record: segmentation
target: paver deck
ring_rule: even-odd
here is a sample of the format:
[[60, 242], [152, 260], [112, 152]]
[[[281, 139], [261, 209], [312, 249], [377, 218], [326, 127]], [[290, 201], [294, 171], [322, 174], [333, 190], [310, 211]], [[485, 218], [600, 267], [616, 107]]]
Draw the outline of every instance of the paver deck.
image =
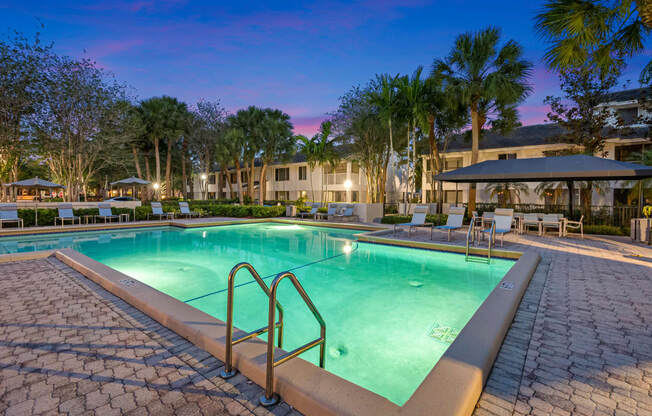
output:
[[[59, 413], [140, 414], [299, 414], [284, 403], [268, 410], [257, 406], [257, 399], [263, 390], [240, 375], [226, 383], [216, 375], [223, 363], [165, 328], [53, 258], [0, 264], [0, 413], [13, 414]], [[626, 239], [590, 238], [584, 239], [528, 236], [507, 236], [504, 248], [510, 250], [537, 250], [542, 260], [527, 290], [504, 342], [476, 410], [475, 415], [652, 415], [652, 248], [627, 243]], [[412, 234], [412, 239], [429, 241], [429, 230]], [[465, 237], [457, 232], [453, 242], [459, 244]], [[437, 242], [445, 241], [445, 233], [435, 234]], [[406, 238], [404, 233], [398, 233], [395, 238]]]

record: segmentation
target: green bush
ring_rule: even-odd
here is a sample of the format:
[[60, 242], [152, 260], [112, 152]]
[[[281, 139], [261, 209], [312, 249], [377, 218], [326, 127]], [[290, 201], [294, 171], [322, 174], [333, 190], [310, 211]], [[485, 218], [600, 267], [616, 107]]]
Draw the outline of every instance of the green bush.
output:
[[606, 225], [584, 225], [584, 233], [587, 234], [613, 235], [621, 236], [625, 235], [629, 235], [629, 231], [621, 227]]
[[[381, 220], [381, 224], [395, 224], [406, 223], [411, 222], [412, 216], [396, 215], [391, 215], [389, 216], [384, 216]], [[432, 223], [436, 226], [445, 224], [447, 219], [447, 214], [430, 214], [426, 216], [426, 222]]]

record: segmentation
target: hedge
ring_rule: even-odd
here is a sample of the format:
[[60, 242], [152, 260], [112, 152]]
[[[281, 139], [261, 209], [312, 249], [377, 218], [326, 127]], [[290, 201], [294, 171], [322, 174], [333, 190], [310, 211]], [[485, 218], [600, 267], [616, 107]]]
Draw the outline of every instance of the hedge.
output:
[[[248, 205], [208, 204], [197, 204], [192, 202], [189, 209], [200, 212], [204, 216], [244, 217], [266, 218], [284, 216], [285, 212], [285, 206], [277, 206], [267, 207], [255, 205]], [[58, 213], [57, 209], [53, 208], [38, 208], [38, 225], [43, 226], [54, 225], [54, 220]], [[23, 219], [24, 227], [35, 226], [35, 213], [34, 209], [18, 209], [18, 216]], [[148, 205], [135, 208], [136, 221], [146, 220], [148, 214], [152, 213], [151, 206]], [[81, 217], [87, 215], [99, 215], [99, 210], [96, 208], [81, 208], [72, 210], [75, 216]], [[117, 208], [113, 207], [111, 212], [115, 215], [124, 214], [129, 214], [132, 221], [134, 210], [130, 208]], [[162, 206], [164, 212], [172, 212], [179, 213], [178, 204], [166, 204]], [[4, 224], [3, 227], [10, 227], [14, 224]]]
[[[381, 224], [397, 224], [410, 222], [413, 216], [395, 215], [390, 215], [388, 216], [384, 216], [381, 220]], [[426, 221], [434, 224], [435, 225], [445, 225], [447, 218], [447, 214], [428, 214], [426, 217]]]

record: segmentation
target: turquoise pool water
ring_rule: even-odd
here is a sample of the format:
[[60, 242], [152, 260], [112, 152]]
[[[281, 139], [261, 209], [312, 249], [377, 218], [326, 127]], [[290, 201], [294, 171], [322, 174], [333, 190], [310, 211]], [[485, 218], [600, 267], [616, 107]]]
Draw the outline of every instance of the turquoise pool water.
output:
[[[228, 271], [239, 261], [251, 262], [268, 284], [277, 273], [291, 269], [297, 276], [327, 323], [326, 362], [327, 370], [402, 405], [411, 395], [448, 347], [454, 338], [514, 262], [495, 258], [491, 264], [466, 263], [462, 255], [356, 242], [354, 235], [360, 231], [283, 224], [264, 223], [189, 229], [169, 228], [0, 238], [0, 253], [69, 247], [122, 272], [220, 319], [226, 318], [226, 287]], [[317, 337], [320, 328], [288, 281], [279, 288], [279, 299], [286, 313], [284, 347], [289, 350]], [[244, 269], [236, 280], [235, 305], [235, 325], [244, 330], [252, 330], [266, 325], [267, 298]], [[317, 363], [317, 348], [300, 356], [306, 360]]]

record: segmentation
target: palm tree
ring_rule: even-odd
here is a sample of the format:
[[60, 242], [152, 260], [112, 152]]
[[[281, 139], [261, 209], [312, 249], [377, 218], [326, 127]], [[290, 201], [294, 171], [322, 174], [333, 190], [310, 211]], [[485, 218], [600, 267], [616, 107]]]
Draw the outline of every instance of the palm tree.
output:
[[563, 203], [564, 190], [567, 189], [565, 182], [540, 182], [535, 188], [535, 192], [546, 201], [546, 197], [549, 197], [553, 205], [559, 205]]
[[[335, 148], [335, 144], [334, 140], [329, 140], [332, 129], [332, 121], [323, 121], [319, 132], [309, 139], [304, 136], [298, 136], [300, 150], [305, 154], [307, 163], [311, 170], [311, 189], [312, 187], [312, 172], [316, 165], [320, 165], [323, 173], [323, 177], [321, 183], [321, 194], [320, 201], [323, 205], [325, 201], [325, 192], [328, 193], [328, 180], [326, 171], [323, 167], [327, 166], [332, 169], [336, 167], [340, 160]], [[324, 182], [326, 182], [326, 190], [324, 193]], [[314, 197], [314, 188], [313, 190], [313, 199]]]
[[[492, 126], [504, 132], [517, 125], [515, 105], [523, 101], [532, 90], [527, 81], [531, 73], [532, 64], [522, 57], [522, 47], [511, 39], [499, 48], [500, 30], [491, 27], [476, 33], [464, 33], [456, 39], [455, 44], [446, 60], [435, 60], [433, 66], [433, 75], [442, 77], [445, 84], [466, 106], [470, 110], [472, 133], [472, 149], [471, 164], [477, 163], [481, 130], [492, 115], [496, 118], [490, 122]], [[476, 184], [471, 184], [468, 205], [469, 211], [475, 210]]]
[[228, 156], [235, 166], [236, 170], [236, 178], [239, 203], [243, 205], [244, 199], [241, 175], [241, 162], [243, 155], [245, 136], [244, 131], [238, 126], [234, 116], [228, 116], [227, 127], [225, 130], [223, 140], [220, 145], [223, 148], [219, 149], [224, 152]]
[[294, 152], [295, 146], [295, 139], [292, 133], [293, 126], [290, 122], [290, 116], [280, 110], [274, 109], [263, 109], [264, 118], [260, 127], [262, 134], [262, 141], [260, 144], [262, 165], [259, 180], [259, 205], [263, 205], [266, 192], [266, 173], [268, 166], [276, 160], [284, 161], [289, 159]]
[[[416, 185], [414, 175], [416, 167], [416, 132], [418, 121], [424, 116], [425, 102], [425, 82], [421, 78], [421, 74], [423, 69], [420, 65], [414, 72], [412, 77], [405, 76], [400, 78], [398, 82], [398, 87], [407, 120], [407, 168], [408, 174], [407, 187], [404, 198], [405, 206], [407, 211], [407, 194]], [[410, 164], [410, 151], [412, 151], [412, 161]]]
[[171, 168], [172, 146], [180, 136], [185, 126], [187, 114], [187, 107], [185, 103], [181, 103], [176, 98], [165, 96], [160, 97], [155, 97], [142, 101], [138, 107], [141, 118], [143, 122], [146, 136], [153, 143], [156, 165], [156, 183], [161, 184], [160, 141], [167, 138], [167, 140], [166, 183], [166, 195], [170, 196], [171, 188]]
[[[642, 197], [643, 201], [652, 199], [652, 178], [647, 178], [647, 179], [628, 181], [624, 185], [631, 188], [627, 198], [630, 205], [635, 201], [639, 201], [639, 197]], [[640, 152], [632, 153], [627, 160], [649, 166], [652, 166], [652, 148], [644, 152]]]
[[[604, 73], [619, 72], [629, 58], [645, 50], [645, 42], [652, 29], [652, 0], [620, 0], [609, 2], [598, 0], [548, 0], [535, 18], [537, 29], [542, 38], [551, 44], [544, 57], [548, 66], [556, 70], [562, 71], [587, 65], [595, 68]], [[649, 83], [652, 79], [652, 61], [650, 61], [641, 73], [641, 83]]]
[[[398, 92], [397, 87], [399, 75], [391, 76], [386, 73], [381, 75], [376, 75], [375, 83], [377, 87], [369, 90], [368, 94], [368, 98], [371, 104], [376, 106], [381, 118], [387, 120], [389, 135], [389, 143], [387, 150], [386, 164], [395, 162], [394, 153], [392, 121], [398, 106]], [[386, 183], [387, 165], [384, 165], [382, 183]], [[384, 191], [380, 196], [380, 202], [384, 204], [385, 198]]]
[[498, 204], [502, 207], [511, 206], [520, 202], [521, 193], [525, 195], [529, 194], [529, 189], [526, 184], [517, 182], [513, 182], [509, 183], [490, 183], [484, 188], [490, 192], [490, 198], [497, 198]]

